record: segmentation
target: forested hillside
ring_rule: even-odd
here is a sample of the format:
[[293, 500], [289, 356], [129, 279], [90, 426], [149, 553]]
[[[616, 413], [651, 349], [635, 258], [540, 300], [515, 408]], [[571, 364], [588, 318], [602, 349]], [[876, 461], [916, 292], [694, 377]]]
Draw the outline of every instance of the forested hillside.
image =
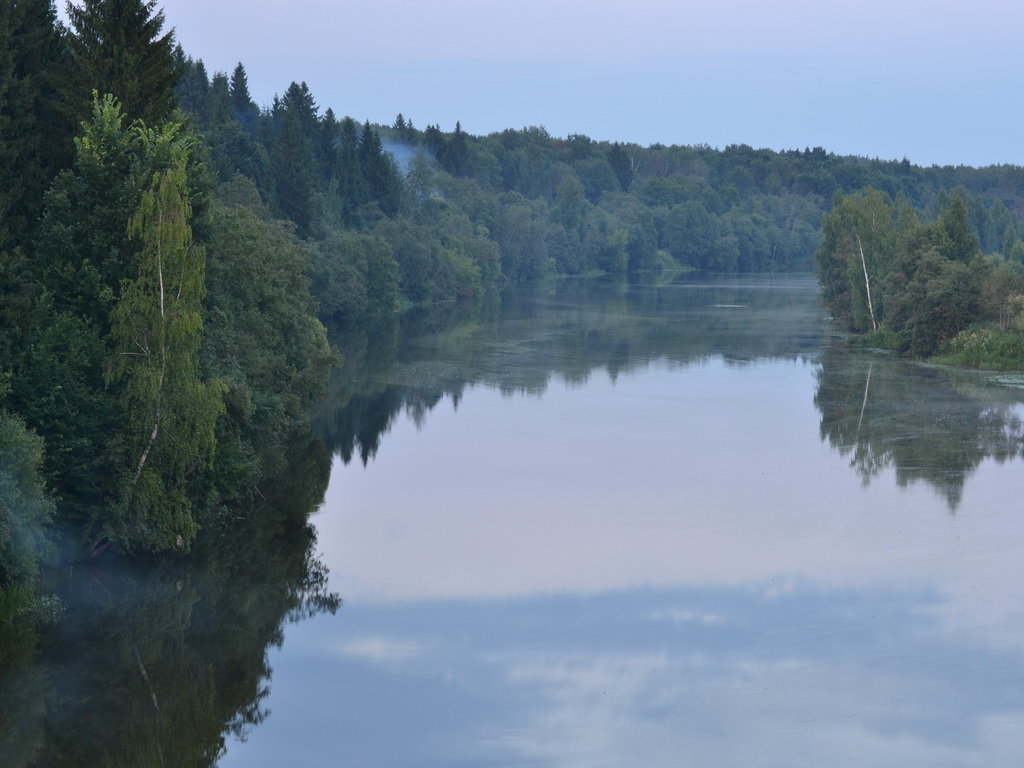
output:
[[212, 166], [223, 182], [238, 174], [251, 178], [276, 215], [291, 220], [312, 250], [314, 289], [322, 317], [349, 320], [390, 305], [394, 273], [400, 299], [413, 302], [449, 299], [548, 275], [680, 267], [719, 271], [812, 270], [822, 215], [830, 208], [833, 195], [873, 187], [917, 211], [924, 222], [936, 219], [956, 196], [963, 199], [983, 250], [1022, 259], [1020, 215], [1024, 208], [1024, 170], [1014, 166], [921, 168], [902, 162], [835, 156], [820, 148], [779, 152], [748, 147], [643, 146], [595, 141], [580, 134], [557, 139], [538, 126], [474, 137], [457, 124], [448, 132], [435, 125], [420, 129], [400, 113], [391, 126], [373, 125], [320, 108], [306, 84], [292, 82], [272, 104], [262, 109], [252, 102], [243, 63], [231, 73], [208, 73], [203, 63], [180, 54], [179, 102], [208, 141]]
[[[401, 114], [387, 127], [339, 115], [359, 112], [358, 104], [323, 108], [303, 82], [292, 82], [269, 106], [254, 103], [242, 63], [231, 73], [212, 73], [178, 47], [155, 1], [87, 0], [70, 7], [70, 26], [59, 24], [52, 0], [7, 0], [0, 4], [0, 558], [1, 620], [31, 612], [41, 566], [60, 557], [83, 558], [109, 551], [144, 556], [185, 553], [208, 531], [220, 532], [287, 467], [287, 446], [305, 435], [307, 412], [322, 390], [333, 359], [323, 323], [352, 325], [414, 305], [459, 299], [556, 275], [686, 268], [719, 271], [812, 270], [817, 262], [830, 308], [857, 329], [891, 329], [899, 347], [928, 354], [980, 315], [1018, 323], [1024, 168], [918, 168], [908, 163], [835, 156], [820, 148], [789, 151], [609, 143], [578, 135], [554, 137], [538, 126], [474, 137], [460, 126], [419, 128]], [[959, 295], [960, 285], [971, 285], [958, 316], [920, 319], [918, 296]], [[843, 223], [870, 221], [871, 234]], [[1005, 256], [976, 261], [977, 251]]]

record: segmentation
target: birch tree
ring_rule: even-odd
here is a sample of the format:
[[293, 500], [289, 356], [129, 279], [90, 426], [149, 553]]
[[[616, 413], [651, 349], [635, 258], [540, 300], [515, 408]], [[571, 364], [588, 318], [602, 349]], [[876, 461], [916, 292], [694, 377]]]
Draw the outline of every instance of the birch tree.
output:
[[188, 548], [198, 528], [186, 490], [188, 482], [213, 457], [215, 422], [223, 407], [219, 382], [202, 382], [198, 372], [198, 355], [202, 325], [201, 304], [204, 292], [205, 257], [201, 245], [193, 242], [186, 167], [194, 144], [174, 123], [155, 129], [135, 126], [157, 167], [128, 226], [128, 235], [140, 243], [137, 276], [125, 281], [111, 317], [111, 334], [116, 348], [108, 369], [108, 380], [121, 386], [125, 417], [120, 448], [123, 477], [120, 501], [106, 534], [125, 549], [165, 550]]
[[836, 195], [831, 212], [822, 219], [823, 236], [817, 252], [818, 275], [822, 285], [823, 298], [835, 316], [849, 324], [854, 331], [877, 330], [884, 320], [884, 307], [879, 306], [880, 284], [892, 261], [897, 236], [896, 209], [885, 194], [874, 189], [846, 196]]

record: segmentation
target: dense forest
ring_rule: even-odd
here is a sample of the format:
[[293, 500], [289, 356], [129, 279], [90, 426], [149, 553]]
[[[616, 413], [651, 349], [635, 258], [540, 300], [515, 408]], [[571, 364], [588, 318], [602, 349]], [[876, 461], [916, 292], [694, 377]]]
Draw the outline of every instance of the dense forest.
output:
[[1009, 225], [1003, 246], [1011, 255], [1007, 258], [998, 253], [983, 255], [982, 241], [972, 220], [968, 200], [954, 196], [934, 220], [925, 222], [908, 204], [893, 200], [875, 188], [849, 195], [838, 195], [823, 222], [823, 238], [819, 248], [817, 264], [823, 299], [834, 315], [854, 331], [868, 334], [867, 343], [899, 350], [917, 357], [936, 357], [941, 361], [986, 367], [1018, 369], [1024, 367], [1024, 274], [1020, 260], [1021, 242], [1013, 240]]
[[917, 356], [970, 347], [975, 332], [1011, 348], [1024, 306], [1021, 277], [1024, 168], [919, 167], [903, 162], [836, 156], [820, 148], [779, 152], [742, 146], [638, 146], [573, 135], [558, 139], [537, 126], [480, 136], [396, 117], [392, 125], [376, 125], [321, 108], [305, 83], [293, 82], [268, 106], [254, 103], [241, 62], [232, 73], [213, 72], [179, 48], [154, 0], [85, 0], [69, 7], [69, 25], [59, 23], [52, 0], [8, 0], [0, 5], [0, 548], [0, 621], [46, 619], [58, 610], [39, 575], [53, 562], [123, 554], [164, 558], [202, 549], [204, 536], [231, 537], [238, 520], [251, 520], [287, 469], [288, 446], [308, 440], [308, 416], [336, 359], [324, 326], [354, 327], [416, 306], [476, 297], [554, 276], [676, 269], [727, 271], [818, 270], [828, 307], [846, 324]]
[[153, 3], [113, 0], [70, 7], [70, 30], [61, 27], [49, 0], [18, 0], [0, 5], [0, 174], [0, 441], [0, 621], [47, 619], [60, 607], [51, 599], [38, 599], [41, 569], [64, 560], [94, 559], [115, 552], [143, 558], [191, 551], [199, 534], [223, 537], [236, 521], [260, 508], [287, 465], [288, 446], [308, 435], [305, 412], [320, 394], [334, 358], [309, 293], [308, 256], [290, 225], [274, 220], [253, 186], [241, 178], [220, 186], [207, 164], [205, 144], [175, 105], [179, 70], [171, 34]]
[[450, 133], [433, 124], [421, 130], [400, 113], [390, 126], [370, 125], [320, 109], [306, 84], [293, 82], [268, 108], [258, 109], [249, 94], [244, 66], [210, 76], [202, 62], [180, 54], [179, 102], [208, 142], [211, 166], [223, 183], [241, 174], [253, 181], [275, 216], [290, 220], [310, 249], [314, 294], [323, 320], [351, 321], [391, 305], [393, 274], [399, 303], [434, 301], [480, 294], [496, 286], [519, 284], [544, 276], [675, 268], [721, 271], [813, 270], [823, 214], [832, 208], [833, 196], [873, 188], [915, 211], [923, 222], [934, 221], [957, 199], [962, 200], [982, 250], [1024, 261], [1021, 229], [1023, 169], [1014, 166], [921, 168], [902, 162], [835, 156], [820, 148], [777, 152], [740, 145], [718, 150], [703, 146], [649, 146], [595, 141], [581, 134], [556, 139], [539, 126], [473, 137], [457, 123]]

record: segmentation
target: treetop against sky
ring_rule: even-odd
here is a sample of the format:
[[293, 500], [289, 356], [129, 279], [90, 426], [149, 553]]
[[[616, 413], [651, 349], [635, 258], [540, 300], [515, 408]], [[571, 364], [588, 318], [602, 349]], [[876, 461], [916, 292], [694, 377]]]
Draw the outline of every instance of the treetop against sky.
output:
[[1024, 67], [1014, 34], [1024, 16], [1024, 6], [1007, 0], [980, 0], [970, 4], [916, 0], [840, 0], [828, 3], [788, 0], [768, 4], [749, 0], [641, 0], [628, 4], [606, 0], [526, 0], [513, 4], [444, 0], [431, 3], [393, 0], [357, 4], [335, 0], [300, 0], [285, 5], [271, 0], [166, 0], [161, 5], [186, 52], [205, 61], [210, 70], [228, 71], [243, 60], [256, 101], [267, 104], [293, 80], [306, 80], [321, 106], [356, 118], [390, 123], [399, 111], [421, 125], [436, 123], [449, 130], [461, 119], [464, 129], [474, 134], [541, 124], [553, 134], [585, 133], [597, 139], [723, 146], [734, 142], [778, 149], [823, 146], [834, 152], [934, 164], [1024, 163], [1024, 148], [1015, 128], [1024, 109], [1018, 87]]

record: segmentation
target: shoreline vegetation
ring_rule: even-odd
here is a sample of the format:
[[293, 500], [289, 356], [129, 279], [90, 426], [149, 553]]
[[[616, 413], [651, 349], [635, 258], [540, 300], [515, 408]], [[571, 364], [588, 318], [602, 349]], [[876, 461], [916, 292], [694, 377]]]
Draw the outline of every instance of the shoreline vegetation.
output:
[[880, 190], [870, 189], [846, 195], [837, 192], [830, 211], [822, 219], [823, 236], [816, 255], [817, 274], [821, 285], [823, 302], [843, 328], [856, 334], [856, 344], [892, 350], [909, 357], [955, 366], [997, 370], [1024, 370], [1024, 269], [1016, 254], [1020, 243], [1011, 244], [1009, 257], [996, 253], [983, 254], [981, 240], [969, 216], [970, 200], [959, 194], [948, 199], [938, 214], [928, 220], [902, 200], [894, 200]]
[[556, 276], [683, 270], [728, 272], [817, 271], [824, 302], [841, 325], [904, 354], [972, 365], [1024, 366], [1023, 167], [919, 167], [903, 161], [837, 156], [819, 147], [782, 151], [733, 146], [641, 146], [525, 127], [481, 136], [397, 117], [390, 126], [360, 122], [320, 107], [304, 82], [293, 82], [266, 107], [252, 101], [244, 66], [213, 74], [179, 47], [153, 0], [81, 0], [61, 25], [52, 0], [6, 0], [0, 14], [0, 408], [0, 665], [36, 647], [40, 626], [57, 619], [61, 608], [46, 574], [58, 563], [123, 559], [169, 561], [205, 547], [208, 537], [242, 537], [289, 466], [289, 447], [309, 438], [308, 416], [339, 356], [329, 345], [326, 327], [357, 327], [417, 305], [482, 298]]
[[[987, 323], [973, 323], [950, 339], [940, 344], [935, 354], [922, 358], [910, 358], [924, 363], [971, 370], [1001, 372], [1024, 372], [1024, 333], [1013, 330], [1005, 330]], [[882, 331], [851, 335], [846, 338], [849, 345], [867, 349], [873, 349], [900, 354], [899, 339]]]

